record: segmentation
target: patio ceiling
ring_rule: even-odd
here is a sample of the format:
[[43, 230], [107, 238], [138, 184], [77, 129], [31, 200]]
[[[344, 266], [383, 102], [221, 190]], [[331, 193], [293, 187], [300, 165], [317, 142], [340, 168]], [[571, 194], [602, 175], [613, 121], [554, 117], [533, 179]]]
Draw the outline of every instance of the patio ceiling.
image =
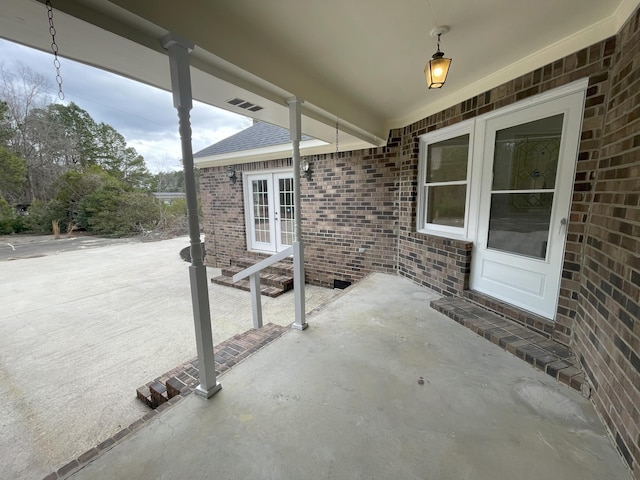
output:
[[[402, 127], [616, 33], [637, 4], [637, 0], [546, 0], [531, 1], [487, 0], [480, 2], [468, 0], [349, 0], [300, 1], [296, 0], [236, 1], [170, 0], [53, 0], [60, 54], [165, 89], [169, 89], [168, 60], [159, 40], [170, 31], [192, 40], [196, 46], [192, 56], [193, 96], [200, 101], [288, 128], [287, 97], [296, 96], [304, 100], [302, 132], [332, 144], [335, 140], [336, 116], [341, 124], [340, 150], [384, 144], [390, 128]], [[33, 0], [4, 0], [0, 20], [0, 35], [8, 39], [44, 50], [51, 48], [44, 2]], [[442, 50], [453, 59], [449, 80], [441, 90], [427, 90], [422, 70], [437, 46], [430, 32], [435, 25], [448, 25], [451, 30], [442, 39]], [[263, 108], [254, 112], [227, 103], [236, 97]]]

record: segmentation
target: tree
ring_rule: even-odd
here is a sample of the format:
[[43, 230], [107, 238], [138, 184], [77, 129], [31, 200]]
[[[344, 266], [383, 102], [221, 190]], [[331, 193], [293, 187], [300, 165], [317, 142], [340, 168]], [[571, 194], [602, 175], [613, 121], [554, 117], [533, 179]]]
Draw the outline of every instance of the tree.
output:
[[180, 170], [178, 171], [162, 172], [158, 172], [154, 177], [151, 185], [151, 189], [156, 192], [185, 192], [184, 172]]
[[124, 236], [138, 233], [142, 230], [151, 230], [155, 228], [160, 218], [160, 214], [153, 196], [147, 192], [129, 190], [125, 185], [114, 178], [109, 176], [109, 180], [101, 187], [85, 197], [80, 204], [79, 219], [86, 219], [88, 229], [104, 235], [117, 236]]
[[151, 181], [151, 175], [147, 168], [142, 156], [137, 153], [135, 149], [126, 146], [125, 138], [112, 127], [101, 122], [97, 127], [95, 134], [96, 148], [96, 157], [97, 163], [103, 167], [110, 174], [134, 188], [148, 189]]
[[0, 100], [0, 145], [7, 147], [10, 140], [14, 134], [9, 115], [8, 106], [5, 101]]
[[69, 105], [57, 104], [48, 105], [46, 113], [46, 121], [61, 127], [55, 138], [50, 139], [51, 150], [56, 152], [56, 162], [62, 164], [85, 167], [98, 164], [99, 148], [96, 136], [99, 126], [88, 113], [72, 101]]
[[0, 198], [3, 198], [10, 203], [15, 205], [22, 195], [24, 186], [26, 179], [26, 163], [23, 159], [12, 153], [2, 146], [0, 146]]
[[42, 75], [37, 73], [21, 62], [16, 62], [11, 70], [5, 68], [4, 63], [0, 63], [0, 94], [6, 107], [7, 117], [14, 132], [7, 146], [15, 153], [26, 159], [30, 156], [32, 148], [28, 133], [29, 129], [29, 116], [32, 111], [46, 106], [49, 102], [50, 82]]
[[144, 158], [126, 144], [125, 138], [110, 125], [96, 122], [89, 113], [76, 104], [50, 103], [46, 79], [20, 63], [10, 72], [0, 63], [0, 196], [14, 203], [34, 204], [34, 215], [25, 222], [33, 231], [48, 231], [50, 220], [60, 222], [62, 227], [75, 225], [104, 234], [121, 235], [133, 233], [143, 225], [147, 228], [157, 225], [160, 212], [149, 192], [152, 177], [145, 164]]

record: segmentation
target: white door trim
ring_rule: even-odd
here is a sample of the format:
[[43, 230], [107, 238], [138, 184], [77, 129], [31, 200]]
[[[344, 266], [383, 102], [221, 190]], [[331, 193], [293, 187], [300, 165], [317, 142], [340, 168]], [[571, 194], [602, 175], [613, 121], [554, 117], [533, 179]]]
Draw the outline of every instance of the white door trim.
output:
[[[247, 250], [252, 252], [269, 253], [273, 254], [286, 247], [279, 243], [281, 232], [278, 219], [279, 197], [278, 179], [290, 175], [293, 177], [293, 173], [292, 169], [271, 169], [267, 170], [243, 172], [243, 186], [245, 231]], [[270, 237], [269, 242], [254, 242], [254, 227], [255, 223], [254, 212], [254, 207], [251, 196], [253, 180], [266, 180], [268, 188], [268, 221]]]
[[[470, 288], [550, 319], [554, 319], [556, 314], [566, 240], [567, 224], [561, 225], [561, 218], [568, 219], [579, 145], [586, 85], [586, 81], [573, 83], [570, 88], [565, 88], [521, 105], [495, 112], [478, 122], [479, 128], [476, 132], [476, 143], [482, 156], [481, 167], [480, 181], [473, 193], [478, 209], [474, 216], [475, 228], [470, 284]], [[499, 129], [554, 115], [564, 113], [558, 168], [549, 228], [548, 249], [546, 259], [535, 259], [503, 252], [491, 251], [486, 245], [493, 173], [494, 136]], [[515, 282], [513, 277], [517, 269], [520, 273]]]

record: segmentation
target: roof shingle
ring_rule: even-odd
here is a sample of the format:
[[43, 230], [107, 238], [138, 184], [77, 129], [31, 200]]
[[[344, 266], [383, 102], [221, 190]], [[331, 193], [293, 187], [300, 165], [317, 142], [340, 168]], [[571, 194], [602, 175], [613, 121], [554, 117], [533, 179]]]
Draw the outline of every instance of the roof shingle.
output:
[[[288, 129], [262, 122], [259, 122], [246, 129], [205, 148], [195, 153], [193, 158], [199, 158], [241, 151], [251, 150], [273, 146], [287, 144], [291, 142]], [[312, 138], [302, 134], [302, 140], [311, 140]]]

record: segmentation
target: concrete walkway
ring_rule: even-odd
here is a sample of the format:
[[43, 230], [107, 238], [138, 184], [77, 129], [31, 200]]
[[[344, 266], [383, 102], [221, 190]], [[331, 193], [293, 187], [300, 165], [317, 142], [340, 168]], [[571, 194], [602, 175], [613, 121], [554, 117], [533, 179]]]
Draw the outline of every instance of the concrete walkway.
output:
[[[99, 248], [89, 239], [80, 239], [88, 247], [66, 251], [61, 247], [46, 256], [0, 262], [0, 429], [0, 479], [27, 479], [42, 478], [142, 417], [148, 410], [135, 398], [136, 388], [195, 356], [195, 344], [187, 263], [180, 259], [179, 250], [188, 245], [188, 237], [149, 243], [105, 242]], [[231, 288], [209, 285], [215, 344], [252, 328], [250, 294]], [[264, 321], [286, 326], [294, 320], [293, 295], [289, 293], [275, 299], [263, 299]], [[309, 311], [326, 302], [339, 292], [317, 287], [307, 287], [307, 307]], [[219, 274], [219, 270], [210, 268], [209, 277]], [[18, 255], [24, 250], [15, 245]]]
[[193, 395], [162, 413], [74, 475], [73, 479], [270, 479], [434, 479], [438, 480], [555, 479], [605, 480], [630, 478], [588, 400], [579, 394], [428, 307], [434, 294], [399, 277], [377, 274], [363, 280], [309, 319], [310, 328], [303, 332], [290, 331], [221, 377], [223, 389], [210, 400]]

